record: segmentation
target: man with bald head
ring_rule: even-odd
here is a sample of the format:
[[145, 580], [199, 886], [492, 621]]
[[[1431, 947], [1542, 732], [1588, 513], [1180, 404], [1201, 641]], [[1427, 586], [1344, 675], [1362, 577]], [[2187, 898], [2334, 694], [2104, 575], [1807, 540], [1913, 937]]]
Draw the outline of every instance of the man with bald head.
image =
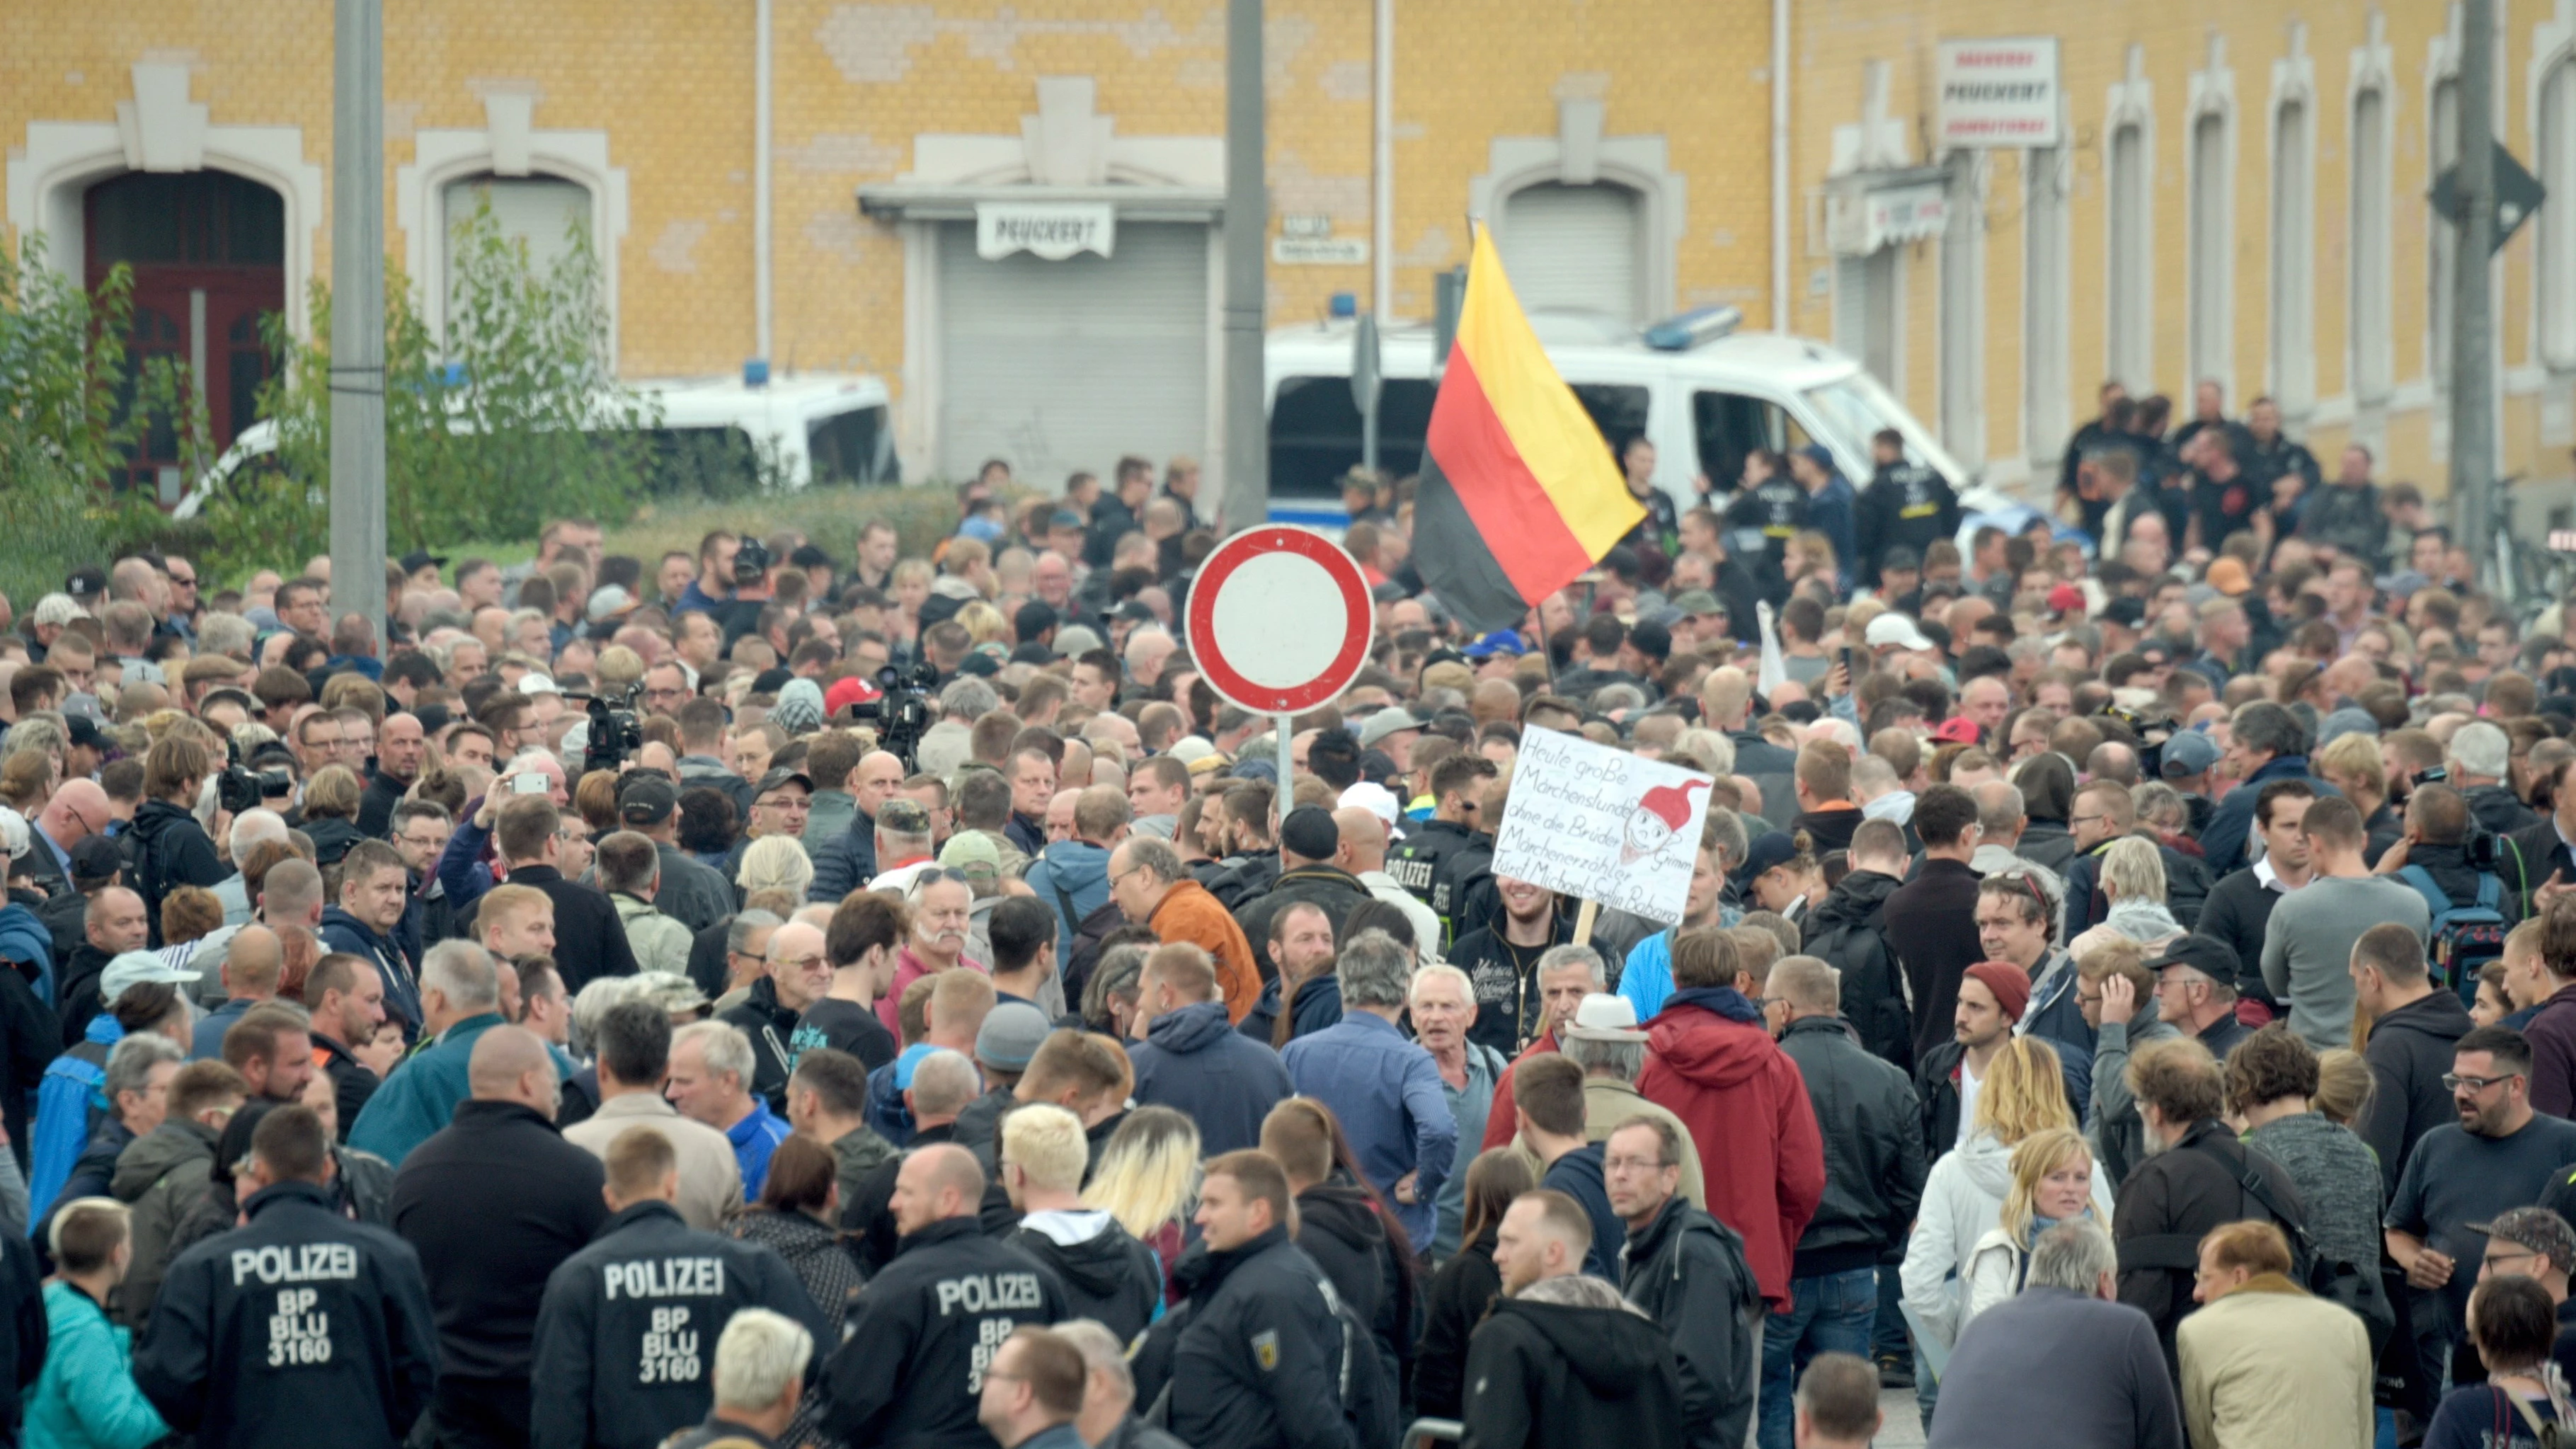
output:
[[744, 1308], [771, 1309], [807, 1327], [818, 1343], [832, 1341], [833, 1323], [777, 1253], [763, 1245], [689, 1227], [673, 1204], [679, 1185], [678, 1159], [669, 1137], [649, 1122], [625, 1127], [607, 1147], [602, 1197], [611, 1215], [588, 1245], [564, 1260], [545, 1281], [534, 1340], [534, 1375], [549, 1391], [535, 1406], [526, 1443], [537, 1449], [654, 1449], [675, 1426], [696, 1424], [708, 1416], [717, 1376], [713, 1348], [726, 1322]]
[[70, 851], [84, 840], [104, 832], [114, 817], [105, 790], [94, 780], [76, 777], [65, 781], [54, 793], [36, 819], [29, 875], [52, 897], [72, 891]]
[[[418, 1251], [440, 1333], [440, 1376], [432, 1408], [442, 1443], [521, 1447], [527, 1443], [535, 1331], [543, 1288], [556, 1268], [586, 1245], [608, 1216], [601, 1159], [563, 1139], [555, 1127], [556, 1070], [542, 1039], [519, 1027], [495, 1026], [474, 1041], [468, 1063], [469, 1098], [456, 1107], [452, 1121], [411, 1153], [394, 1179], [389, 1225]], [[493, 1183], [509, 1183], [509, 1211], [493, 1211]]]
[[64, 1004], [62, 1026], [66, 1048], [83, 1040], [89, 1020], [103, 1008], [97, 985], [107, 965], [119, 954], [146, 948], [148, 918], [140, 895], [122, 885], [109, 885], [91, 894], [83, 918], [83, 940], [67, 959], [61, 974], [60, 999]]
[[281, 937], [263, 925], [251, 925], [234, 934], [224, 954], [220, 975], [227, 996], [222, 1005], [199, 1021], [194, 1030], [191, 1059], [221, 1058], [224, 1033], [253, 1007], [276, 996], [283, 963]]
[[829, 1439], [852, 1444], [977, 1443], [979, 1396], [994, 1353], [1018, 1326], [1051, 1324], [1065, 1316], [1065, 1294], [1054, 1273], [1017, 1249], [985, 1235], [977, 1219], [987, 1180], [973, 1153], [952, 1143], [937, 1143], [908, 1152], [897, 1173], [891, 1207], [903, 1248], [852, 1303], [844, 1339], [823, 1370], [821, 1427]]
[[386, 714], [376, 734], [376, 769], [361, 797], [356, 823], [361, 833], [371, 838], [385, 838], [391, 829], [392, 812], [418, 778], [426, 753], [425, 735], [418, 719], [407, 713]]
[[1441, 960], [1441, 935], [1438, 916], [1387, 872], [1388, 822], [1370, 807], [1353, 805], [1336, 809], [1331, 816], [1339, 834], [1339, 848], [1333, 863], [1354, 877], [1375, 899], [1398, 908], [1412, 925], [1420, 965]]

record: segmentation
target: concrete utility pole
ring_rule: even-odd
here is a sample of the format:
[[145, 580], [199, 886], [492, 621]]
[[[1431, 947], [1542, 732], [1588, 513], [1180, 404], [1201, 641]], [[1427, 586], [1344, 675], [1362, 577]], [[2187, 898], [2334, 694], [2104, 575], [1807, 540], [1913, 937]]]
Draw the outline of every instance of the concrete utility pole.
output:
[[383, 52], [381, 0], [336, 0], [333, 153], [332, 321], [330, 343], [330, 541], [333, 619], [353, 611], [367, 617], [382, 652], [386, 621], [385, 285], [383, 141]]
[[2496, 510], [2495, 387], [2491, 260], [2495, 242], [2496, 180], [2493, 128], [2495, 0], [2464, 0], [2457, 108], [2459, 190], [2462, 206], [2457, 225], [2453, 286], [2449, 443], [2452, 490], [2460, 513], [2461, 535], [2481, 579], [2495, 582], [2492, 536]]
[[1262, 0], [1227, 0], [1227, 188], [1223, 218], [1225, 285], [1223, 309], [1225, 520], [1234, 530], [1265, 523], [1269, 512], [1264, 346], [1267, 224]]

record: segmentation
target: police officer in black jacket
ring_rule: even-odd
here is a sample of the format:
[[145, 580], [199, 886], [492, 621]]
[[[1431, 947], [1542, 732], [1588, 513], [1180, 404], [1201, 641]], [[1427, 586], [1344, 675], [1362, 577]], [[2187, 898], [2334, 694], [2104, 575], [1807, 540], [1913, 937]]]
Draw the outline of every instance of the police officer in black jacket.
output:
[[977, 1216], [988, 1184], [974, 1154], [949, 1142], [912, 1150], [899, 1170], [891, 1204], [901, 1237], [896, 1256], [851, 1300], [844, 1339], [823, 1370], [821, 1427], [832, 1441], [890, 1449], [994, 1449], [994, 1441], [977, 1417], [984, 1378], [1002, 1345], [1019, 1326], [1047, 1326], [1065, 1317], [1065, 1294], [1054, 1273], [1018, 1249], [986, 1236]]
[[1860, 495], [1855, 519], [1861, 581], [1876, 588], [1883, 559], [1890, 548], [1904, 546], [1919, 558], [1933, 541], [1956, 536], [1961, 511], [1952, 484], [1934, 469], [1906, 458], [1903, 436], [1891, 428], [1877, 432], [1872, 439], [1873, 476]]
[[1465, 881], [1490, 865], [1495, 838], [1479, 829], [1485, 783], [1499, 773], [1494, 763], [1476, 754], [1454, 755], [1434, 768], [1426, 785], [1435, 802], [1432, 816], [1414, 827], [1388, 852], [1387, 872], [1439, 917], [1448, 940], [1439, 943], [1443, 952], [1459, 934]]
[[299, 1105], [270, 1110], [253, 1133], [250, 1164], [237, 1181], [249, 1223], [191, 1247], [172, 1264], [155, 1301], [148, 1333], [133, 1363], [134, 1379], [174, 1430], [223, 1449], [388, 1449], [402, 1443], [428, 1401], [435, 1377], [437, 1342], [421, 1266], [413, 1249], [390, 1232], [343, 1218], [327, 1184], [331, 1140], [314, 1112]]
[[1205, 1236], [1174, 1270], [1188, 1300], [1154, 1327], [1136, 1357], [1139, 1402], [1151, 1402], [1168, 1389], [1168, 1429], [1184, 1443], [1228, 1449], [1361, 1449], [1343, 1411], [1345, 1339], [1333, 1292], [1320, 1268], [1288, 1238], [1291, 1189], [1278, 1160], [1256, 1149], [1225, 1154], [1207, 1163], [1196, 1220]]
[[537, 1449], [652, 1449], [673, 1431], [702, 1421], [712, 1405], [716, 1340], [733, 1313], [748, 1306], [770, 1309], [798, 1320], [824, 1342], [829, 1326], [791, 1268], [766, 1246], [689, 1228], [672, 1203], [678, 1192], [677, 1157], [668, 1137], [647, 1123], [619, 1134], [606, 1155], [606, 1199], [613, 1213], [591, 1244], [556, 1267], [547, 1282], [536, 1327], [531, 1444]]

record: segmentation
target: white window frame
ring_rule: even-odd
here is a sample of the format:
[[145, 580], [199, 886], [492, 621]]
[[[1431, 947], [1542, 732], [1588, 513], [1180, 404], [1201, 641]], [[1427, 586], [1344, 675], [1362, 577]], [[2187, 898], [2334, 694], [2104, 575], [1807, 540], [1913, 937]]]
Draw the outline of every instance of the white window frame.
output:
[[1980, 468], [1987, 459], [1988, 429], [1985, 405], [1985, 198], [1989, 178], [1986, 151], [1955, 152], [1948, 158], [1947, 219], [1938, 241], [1939, 273], [1936, 294], [1936, 374], [1942, 446], [1969, 469]]
[[1515, 192], [1537, 184], [1587, 185], [1612, 182], [1638, 194], [1640, 251], [1638, 276], [1642, 309], [1649, 319], [1671, 315], [1676, 308], [1678, 246], [1687, 228], [1688, 178], [1672, 168], [1666, 137], [1660, 134], [1607, 135], [1606, 95], [1581, 93], [1580, 88], [1557, 95], [1558, 130], [1555, 136], [1498, 136], [1489, 140], [1486, 170], [1469, 179], [1468, 212], [1500, 228], [1506, 219], [1508, 198]]
[[[2317, 388], [2315, 276], [2317, 252], [2316, 181], [2318, 110], [2312, 59], [2306, 53], [2304, 24], [2293, 28], [2291, 54], [2274, 63], [2270, 118], [2269, 334], [2267, 388], [2287, 418], [2304, 422], [2316, 408]], [[2286, 133], [2284, 119], [2295, 112], [2298, 122], [2295, 134]]]
[[[2387, 409], [2396, 393], [2394, 328], [2395, 270], [2393, 258], [2395, 112], [2400, 93], [2394, 81], [2391, 50], [2380, 33], [2380, 18], [2375, 13], [2370, 42], [2352, 51], [2345, 107], [2346, 133], [2346, 393], [2356, 415]], [[2358, 134], [2366, 123], [2377, 132], [2371, 148], [2376, 177], [2365, 177]], [[2365, 102], [2376, 105], [2375, 125], [2364, 116]], [[2375, 269], [2362, 266], [2365, 255], [2375, 260]], [[2366, 198], [2375, 203], [2375, 214], [2363, 204]]]
[[[2235, 384], [2234, 244], [2238, 133], [2233, 71], [2227, 66], [2224, 35], [2211, 35], [2208, 66], [2189, 77], [2188, 120], [2184, 136], [2184, 187], [2186, 207], [2185, 387], [2195, 390], [2203, 380], [2216, 380], [2229, 403], [2242, 407]], [[2214, 194], [2204, 197], [2202, 135], [2213, 125], [2218, 135]], [[2214, 204], [2215, 218], [2203, 218], [2202, 207]]]
[[[2022, 249], [2023, 434], [2025, 450], [2034, 473], [2060, 460], [2073, 428], [2070, 308], [2072, 252], [2070, 223], [2071, 162], [2067, 145], [2023, 151], [2024, 218]], [[2044, 251], [2052, 260], [2056, 286], [2045, 296], [2029, 283], [2039, 269], [2036, 259]], [[2073, 136], [2072, 125], [2062, 125], [2062, 135]]]
[[[2142, 396], [2155, 389], [2154, 325], [2155, 229], [2155, 131], [2151, 81], [2145, 75], [2143, 47], [2133, 43], [2128, 49], [2127, 78], [2111, 87], [2103, 126], [2105, 366], [2103, 376], [2121, 381], [2132, 393]], [[2135, 188], [2137, 216], [2127, 215], [2121, 205], [2122, 180], [2115, 167], [2121, 131], [2136, 129], [2138, 164], [2142, 169]], [[2123, 308], [2117, 262], [2123, 251], [2117, 239], [2124, 231], [2140, 250], [2129, 308], [2136, 318], [2136, 336], [2124, 336], [2118, 324]]]
[[[2559, 0], [2551, 16], [2534, 27], [2528, 86], [2534, 171], [2554, 199], [2576, 195], [2576, 0]], [[2576, 370], [2576, 217], [2544, 204], [2536, 217], [2532, 277], [2533, 305], [2527, 362], [2563, 376]], [[2555, 125], [2550, 94], [2556, 90]]]
[[447, 276], [449, 239], [445, 233], [445, 195], [448, 184], [487, 173], [504, 178], [541, 177], [584, 185], [592, 200], [591, 240], [596, 254], [608, 322], [608, 352], [612, 360], [621, 359], [621, 252], [629, 221], [627, 170], [611, 164], [606, 130], [538, 130], [530, 125], [535, 98], [520, 93], [486, 92], [486, 127], [474, 130], [423, 129], [415, 134], [415, 161], [395, 170], [396, 223], [404, 234], [405, 264], [419, 289], [423, 320], [432, 337], [444, 337], [447, 303], [443, 279]]

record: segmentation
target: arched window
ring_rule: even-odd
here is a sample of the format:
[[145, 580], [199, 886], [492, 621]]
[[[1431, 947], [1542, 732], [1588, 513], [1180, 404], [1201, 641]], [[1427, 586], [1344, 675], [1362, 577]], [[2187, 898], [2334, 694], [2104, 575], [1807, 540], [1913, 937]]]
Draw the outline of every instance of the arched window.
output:
[[2111, 134], [2106, 209], [2108, 279], [2107, 360], [2109, 373], [2141, 396], [2155, 387], [2150, 304], [2153, 239], [2148, 223], [2149, 159], [2143, 126], [2133, 121], [2120, 123]]
[[2356, 403], [2367, 406], [2385, 402], [2393, 387], [2391, 304], [2390, 224], [2392, 191], [2385, 93], [2375, 86], [2357, 92], [2352, 108], [2348, 317], [2351, 334], [2351, 392]]
[[2187, 384], [2229, 379], [2233, 329], [2229, 301], [2232, 242], [2228, 200], [2230, 127], [2225, 112], [2213, 110], [2195, 116], [2191, 131], [2192, 159], [2187, 267], [2189, 348]]
[[2071, 432], [2069, 339], [2067, 316], [2069, 289], [2068, 231], [2063, 149], [2049, 148], [2025, 152], [2024, 271], [2023, 323], [2025, 450], [2034, 463], [2058, 458]]
[[[2555, 370], [2576, 370], [2576, 222], [2563, 209], [2543, 205], [2537, 218], [2536, 282], [2540, 360]], [[2537, 174], [2552, 198], [2576, 197], [2576, 62], [2563, 58], [2549, 68], [2541, 88], [2537, 141]]]
[[2270, 321], [2273, 391], [2285, 412], [2303, 414], [2314, 401], [2314, 293], [2312, 279], [2315, 255], [2309, 113], [2305, 100], [2291, 99], [2278, 106], [2274, 119], [2271, 210]]
[[1496, 239], [1515, 293], [1526, 311], [1599, 314], [1638, 324], [1647, 319], [1642, 254], [1646, 207], [1640, 192], [1615, 182], [1597, 181], [1586, 186], [1543, 181], [1511, 192], [1505, 201]]
[[579, 182], [543, 175], [505, 178], [486, 174], [452, 180], [442, 190], [442, 294], [453, 302], [460, 277], [459, 236], [487, 204], [502, 240], [524, 247], [534, 273], [541, 277], [573, 250], [577, 239], [591, 234], [595, 209], [590, 189]]

